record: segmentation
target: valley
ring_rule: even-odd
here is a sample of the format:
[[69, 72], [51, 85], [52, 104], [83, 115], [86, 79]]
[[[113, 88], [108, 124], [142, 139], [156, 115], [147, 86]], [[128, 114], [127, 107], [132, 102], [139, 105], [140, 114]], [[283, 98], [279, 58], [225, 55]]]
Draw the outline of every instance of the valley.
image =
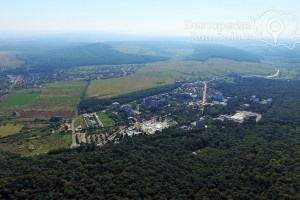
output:
[[1, 1], [0, 14], [0, 200], [9, 200], [107, 200], [174, 200], [300, 200], [300, 71], [299, 2], [293, 1], [197, 1], [193, 0], [179, 1], [144, 1], [132, 0], [120, 1], [88, 0], [84, 1], [34, 0]]
[[[60, 127], [50, 120], [52, 117], [59, 116], [66, 122], [79, 118], [82, 110], [78, 105], [87, 100], [99, 99], [108, 102], [101, 105], [97, 108], [97, 103], [93, 105], [93, 110], [100, 112], [107, 109], [105, 106], [110, 106], [109, 101], [117, 101], [120, 96], [126, 97], [121, 102], [127, 103], [140, 101], [139, 93], [153, 88], [168, 87], [176, 83], [185, 83], [217, 79], [231, 80], [231, 75], [241, 75], [246, 77], [256, 75], [272, 78], [277, 78], [274, 74], [275, 65], [263, 62], [252, 62], [235, 59], [213, 58], [219, 54], [211, 53], [212, 58], [201, 61], [185, 59], [193, 52], [194, 45], [182, 43], [182, 50], [169, 44], [164, 47], [153, 45], [145, 48], [139, 43], [128, 43], [114, 43], [112, 49], [107, 45], [84, 45], [74, 49], [75, 54], [70, 54], [66, 57], [74, 56], [83, 49], [87, 52], [82, 56], [94, 56], [95, 50], [101, 53], [102, 50], [96, 50], [99, 48], [106, 48], [114, 52], [119, 50], [124, 53], [137, 53], [138, 56], [135, 62], [139, 62], [139, 57], [147, 55], [168, 57], [168, 60], [160, 61], [153, 61], [149, 63], [135, 64], [129, 64], [107, 65], [110, 61], [104, 65], [97, 65], [96, 62], [92, 65], [84, 66], [74, 66], [61, 62], [65, 67], [59, 70], [55, 67], [47, 68], [38, 64], [40, 57], [35, 61], [35, 65], [29, 66], [24, 56], [17, 56], [14, 58], [24, 59], [24, 65], [16, 68], [2, 67], [3, 81], [2, 97], [0, 97], [0, 123], [3, 130], [3, 136], [17, 134], [29, 131], [36, 132], [37, 136], [44, 132], [51, 135], [52, 132], [60, 132]], [[119, 117], [108, 114], [113, 118], [114, 124], [118, 124]], [[70, 137], [75, 128], [70, 128], [67, 132], [68, 137]], [[209, 51], [213, 52], [217, 46], [209, 46]], [[6, 60], [1, 59], [1, 66], [5, 66]], [[208, 46], [201, 46], [195, 49], [204, 49]], [[79, 126], [86, 127], [82, 120]], [[61, 148], [60, 143], [52, 148]], [[224, 51], [225, 47], [223, 45], [220, 52]], [[126, 120], [120, 123], [121, 128]], [[242, 55], [246, 56], [246, 51], [238, 56]], [[141, 98], [149, 98], [146, 94]], [[4, 55], [11, 56], [9, 54], [2, 53]], [[11, 60], [12, 64], [17, 62]], [[65, 143], [67, 147], [71, 144]], [[228, 51], [233, 50], [228, 47]], [[233, 49], [234, 53], [238, 49]], [[78, 122], [75, 127], [79, 127]], [[113, 130], [103, 130], [110, 132]], [[125, 100], [129, 97], [130, 101]], [[39, 141], [40, 137], [35, 139]], [[91, 54], [87, 53], [91, 50]], [[151, 120], [148, 116], [147, 120]]]

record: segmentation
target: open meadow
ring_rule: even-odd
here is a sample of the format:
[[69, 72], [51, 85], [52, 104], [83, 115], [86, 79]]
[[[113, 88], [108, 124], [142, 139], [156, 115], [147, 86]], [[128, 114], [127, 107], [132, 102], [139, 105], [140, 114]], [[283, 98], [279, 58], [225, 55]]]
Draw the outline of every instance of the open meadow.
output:
[[171, 77], [167, 77], [148, 75], [143, 75], [138, 73], [131, 76], [102, 80], [98, 80], [92, 81], [87, 91], [87, 96], [90, 97], [94, 96], [102, 98], [106, 98], [123, 94], [136, 91], [154, 87], [157, 87], [170, 84], [174, 82], [174, 81]]
[[9, 142], [5, 142], [5, 140], [0, 140], [0, 149], [3, 150], [23, 155], [27, 156], [50, 152], [48, 151], [53, 150], [60, 148], [68, 148], [72, 141], [72, 137], [71, 134], [67, 134], [53, 133], [55, 134], [50, 134], [42, 135], [36, 134], [36, 136], [30, 137], [25, 136], [27, 135], [22, 136], [22, 139], [16, 139]]
[[21, 106], [27, 105], [29, 104], [35, 100], [38, 96], [38, 94], [36, 91], [22, 90], [23, 91], [19, 91], [10, 95], [8, 95], [0, 99], [0, 107]]
[[3, 137], [4, 137], [18, 133], [22, 128], [23, 126], [19, 124], [4, 124], [6, 125], [1, 125], [0, 128], [0, 138]]

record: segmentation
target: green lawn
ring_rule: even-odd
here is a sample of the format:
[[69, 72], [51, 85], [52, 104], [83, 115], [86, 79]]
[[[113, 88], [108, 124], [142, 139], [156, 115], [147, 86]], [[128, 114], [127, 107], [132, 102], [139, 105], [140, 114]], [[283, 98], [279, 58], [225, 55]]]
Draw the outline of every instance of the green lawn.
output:
[[106, 127], [113, 126], [114, 124], [114, 122], [111, 118], [110, 119], [106, 113], [100, 112], [102, 113], [98, 113], [100, 114], [98, 115], [101, 122], [103, 123], [104, 127]]

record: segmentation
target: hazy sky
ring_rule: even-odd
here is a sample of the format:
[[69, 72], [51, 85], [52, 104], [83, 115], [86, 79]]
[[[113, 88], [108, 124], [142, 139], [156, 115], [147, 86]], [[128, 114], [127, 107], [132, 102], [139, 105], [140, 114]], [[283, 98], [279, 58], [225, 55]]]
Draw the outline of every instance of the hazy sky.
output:
[[206, 24], [215, 23], [220, 24], [240, 22], [252, 24], [252, 18], [262, 13], [265, 9], [273, 7], [285, 12], [289, 11], [293, 12], [300, 23], [300, 5], [299, 1], [268, 0], [264, 1], [260, 0], [241, 0], [237, 1], [207, 0], [148, 0], [66, 0], [0, 0], [0, 31], [15, 31], [22, 32], [26, 31], [77, 32], [104, 31], [131, 34], [162, 35], [183, 35], [187, 34], [192, 30], [185, 30], [185, 20], [191, 23], [202, 23]]

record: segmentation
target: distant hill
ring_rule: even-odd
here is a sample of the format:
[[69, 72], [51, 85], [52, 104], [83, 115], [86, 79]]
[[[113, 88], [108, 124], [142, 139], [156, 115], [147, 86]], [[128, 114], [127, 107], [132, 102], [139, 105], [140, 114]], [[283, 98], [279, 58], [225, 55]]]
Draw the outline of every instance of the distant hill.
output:
[[285, 62], [291, 64], [295, 64], [300, 63], [300, 46], [294, 46], [296, 47], [292, 50], [282, 46], [278, 46], [275, 48], [272, 46], [264, 46], [260, 47], [256, 47], [254, 50], [256, 51], [256, 53], [263, 56], [267, 59], [273, 61]]
[[259, 62], [263, 57], [249, 51], [244, 50], [237, 48], [221, 45], [208, 44], [204, 44], [198, 46], [194, 48], [194, 53], [191, 55], [185, 57], [186, 60], [190, 60], [205, 61], [209, 59], [210, 58], [221, 58], [233, 60], [238, 61]]
[[50, 67], [54, 68], [67, 67], [90, 65], [113, 64], [136, 64], [167, 60], [169, 57], [157, 56], [143, 55], [131, 54], [127, 54], [113, 49], [110, 45], [102, 43], [94, 43], [96, 44], [91, 44], [74, 47], [63, 48], [59, 49], [52, 49], [43, 51], [30, 51], [24, 52], [18, 56], [18, 58], [25, 61], [24, 65], [34, 67]]

